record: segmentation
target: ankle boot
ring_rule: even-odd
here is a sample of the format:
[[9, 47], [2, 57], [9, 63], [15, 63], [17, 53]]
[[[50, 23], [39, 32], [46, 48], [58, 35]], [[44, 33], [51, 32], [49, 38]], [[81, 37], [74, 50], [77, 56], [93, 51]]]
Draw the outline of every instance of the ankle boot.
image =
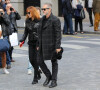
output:
[[38, 71], [38, 75], [37, 79], [40, 80], [41, 78], [42, 71], [39, 69]]
[[37, 84], [38, 82], [38, 80], [34, 80], [33, 79], [32, 84]]
[[52, 88], [57, 86], [57, 84], [56, 80], [52, 80], [50, 86], [49, 84], [49, 88]]
[[51, 79], [51, 77], [47, 78], [46, 77], [45, 83], [44, 81], [43, 86], [45, 86], [46, 87], [49, 83]]

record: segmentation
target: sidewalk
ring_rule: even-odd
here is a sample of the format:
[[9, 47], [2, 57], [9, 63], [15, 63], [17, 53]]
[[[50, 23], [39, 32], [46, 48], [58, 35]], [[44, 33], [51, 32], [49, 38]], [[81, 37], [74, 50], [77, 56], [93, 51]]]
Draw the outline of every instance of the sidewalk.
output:
[[[100, 34], [100, 31], [94, 31], [94, 27], [89, 27], [89, 20], [85, 19], [83, 22], [83, 30], [85, 33], [96, 34]], [[22, 16], [22, 19], [17, 21], [18, 28], [24, 28], [25, 26], [24, 27], [25, 20], [25, 16]], [[63, 17], [59, 17], [61, 22], [61, 27], [63, 31], [64, 22]], [[73, 28], [74, 26], [74, 20], [73, 22]]]

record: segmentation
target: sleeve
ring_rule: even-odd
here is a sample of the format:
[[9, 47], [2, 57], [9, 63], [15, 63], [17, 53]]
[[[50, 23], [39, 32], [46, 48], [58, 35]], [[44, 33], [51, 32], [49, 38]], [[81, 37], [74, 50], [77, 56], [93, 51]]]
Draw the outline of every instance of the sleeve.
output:
[[59, 19], [58, 18], [55, 20], [54, 21], [53, 25], [54, 23], [55, 34], [55, 38], [56, 42], [54, 43], [56, 44], [55, 47], [57, 49], [59, 49], [61, 45], [61, 23]]
[[15, 13], [16, 15], [16, 20], [20, 20], [21, 18], [20, 14], [16, 11]]
[[7, 25], [9, 25], [10, 21], [9, 16], [6, 14], [5, 13], [2, 17], [3, 22]]
[[24, 43], [26, 39], [28, 34], [28, 30], [27, 26], [25, 26], [24, 35], [23, 33], [22, 39], [19, 40], [19, 42], [23, 42], [24, 40]]

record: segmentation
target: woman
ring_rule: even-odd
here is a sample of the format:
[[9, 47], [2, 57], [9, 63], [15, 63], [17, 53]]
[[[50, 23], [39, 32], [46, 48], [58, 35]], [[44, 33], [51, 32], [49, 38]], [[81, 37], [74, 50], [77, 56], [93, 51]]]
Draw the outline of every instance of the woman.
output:
[[[28, 58], [28, 75], [31, 75], [32, 73], [32, 66]], [[37, 10], [40, 16], [41, 19], [41, 16], [42, 18], [41, 13], [40, 7], [35, 7]], [[41, 70], [39, 68], [40, 73], [42, 74]], [[42, 77], [40, 76], [39, 76], [40, 78]]]
[[22, 39], [21, 38], [20, 42], [24, 42], [26, 39], [28, 35], [28, 39], [29, 51], [29, 58], [30, 62], [32, 65], [34, 69], [34, 77], [32, 83], [33, 84], [37, 84], [39, 79], [42, 78], [40, 76], [39, 67], [37, 61], [37, 47], [38, 39], [37, 32], [39, 25], [40, 16], [39, 13], [38, 13], [36, 8], [32, 6], [29, 6], [26, 11], [27, 15], [26, 13], [26, 20], [25, 29]]
[[[6, 23], [8, 23], [7, 14], [6, 16], [2, 8], [0, 6], [0, 40], [2, 35], [4, 36], [4, 31], [2, 30], [5, 30], [1, 28], [1, 24], [3, 27], [6, 26]], [[0, 52], [0, 54], [2, 65], [2, 69], [4, 73], [5, 74], [9, 74], [9, 73], [6, 68], [6, 52]], [[2, 36], [2, 38], [3, 38], [3, 37]]]
[[81, 0], [73, 0], [72, 4], [74, 9], [74, 13], [75, 21], [75, 34], [77, 34], [78, 28], [78, 22], [80, 26], [80, 33], [83, 34], [84, 33], [83, 30], [83, 22], [82, 24], [83, 20], [80, 16], [80, 13], [83, 8], [82, 4], [83, 3], [79, 1]]

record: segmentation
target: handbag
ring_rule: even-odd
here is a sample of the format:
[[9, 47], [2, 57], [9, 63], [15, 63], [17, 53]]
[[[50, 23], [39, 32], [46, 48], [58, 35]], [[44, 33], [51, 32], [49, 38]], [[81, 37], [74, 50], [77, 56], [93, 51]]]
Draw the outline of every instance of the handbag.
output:
[[9, 36], [9, 39], [11, 46], [17, 46], [18, 44], [18, 37], [17, 33], [11, 33], [13, 34]]
[[81, 19], [85, 19], [85, 13], [83, 8], [80, 12], [80, 17]]
[[0, 52], [5, 52], [9, 50], [10, 46], [10, 43], [9, 45], [8, 39], [4, 38], [5, 39], [0, 39]]

